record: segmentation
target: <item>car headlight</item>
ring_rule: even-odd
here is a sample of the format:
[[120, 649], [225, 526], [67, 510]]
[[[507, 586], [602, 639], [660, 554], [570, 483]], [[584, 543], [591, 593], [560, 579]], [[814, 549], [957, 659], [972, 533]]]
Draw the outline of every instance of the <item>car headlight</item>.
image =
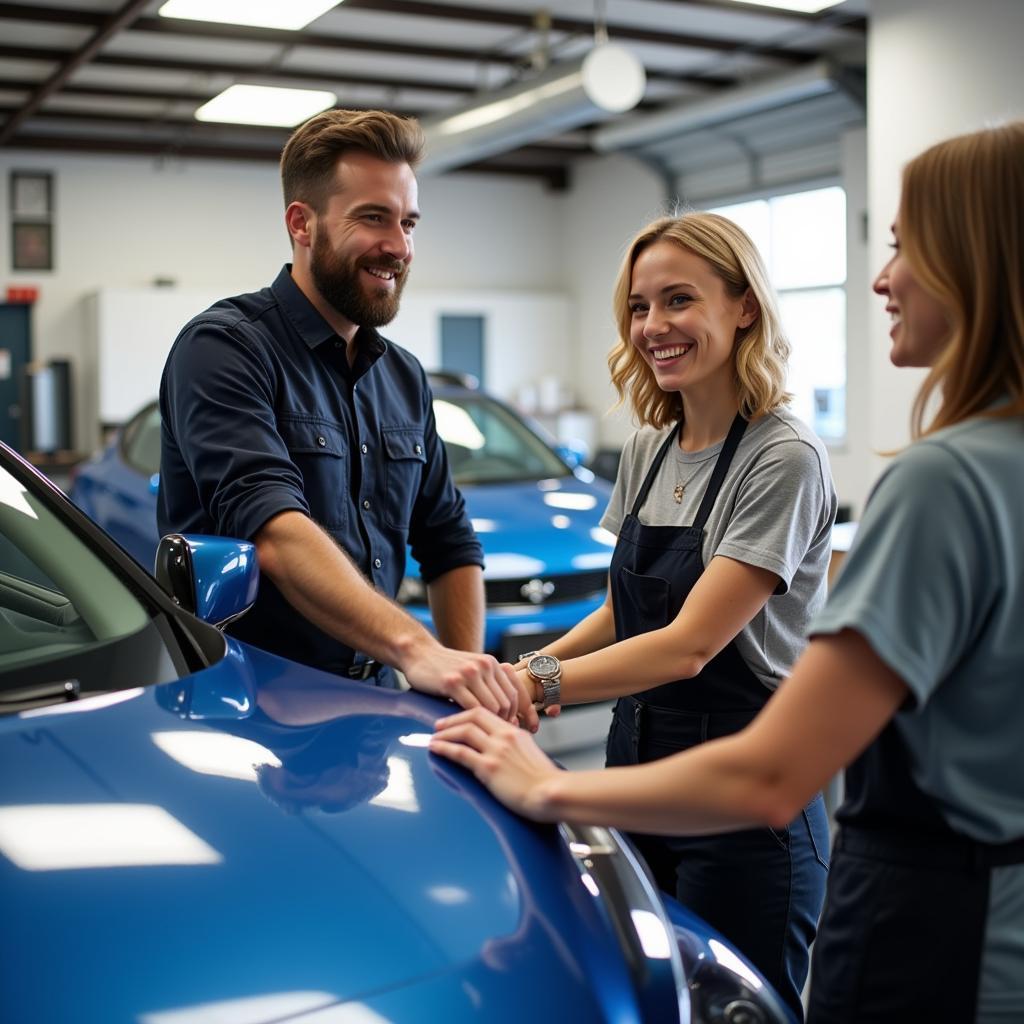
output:
[[422, 579], [416, 576], [405, 576], [401, 582], [397, 594], [397, 601], [401, 604], [425, 604], [427, 600], [427, 589]]
[[794, 1018], [777, 995], [754, 968], [721, 939], [699, 933], [692, 929], [677, 924], [676, 936], [687, 980], [693, 1024], [792, 1024]]

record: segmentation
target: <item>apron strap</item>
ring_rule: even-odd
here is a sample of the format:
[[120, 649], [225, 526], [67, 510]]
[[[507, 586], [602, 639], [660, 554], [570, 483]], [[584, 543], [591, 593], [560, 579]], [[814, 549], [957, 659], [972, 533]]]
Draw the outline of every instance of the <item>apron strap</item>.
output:
[[682, 425], [681, 420], [670, 433], [657, 453], [638, 493], [630, 514], [635, 518], [638, 518], [640, 509], [644, 503], [652, 486], [659, 469], [671, 446], [675, 443]]
[[747, 421], [738, 411], [716, 461], [713, 471], [693, 524], [694, 528], [703, 530], [712, 510], [741, 439], [747, 427]]

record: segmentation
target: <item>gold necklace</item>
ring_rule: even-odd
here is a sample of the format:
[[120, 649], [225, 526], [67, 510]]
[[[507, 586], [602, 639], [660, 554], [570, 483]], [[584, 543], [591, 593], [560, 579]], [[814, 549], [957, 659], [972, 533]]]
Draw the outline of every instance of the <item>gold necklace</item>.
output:
[[704, 463], [702, 461], [693, 472], [687, 477], [685, 481], [680, 481], [677, 473], [677, 481], [673, 489], [673, 498], [677, 504], [681, 504], [685, 493], [685, 489], [696, 476], [703, 468]]

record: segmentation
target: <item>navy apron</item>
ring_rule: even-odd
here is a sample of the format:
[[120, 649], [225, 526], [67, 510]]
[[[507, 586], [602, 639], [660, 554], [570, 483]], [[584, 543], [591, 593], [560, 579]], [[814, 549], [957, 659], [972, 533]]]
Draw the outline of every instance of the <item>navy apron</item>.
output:
[[913, 781], [909, 751], [892, 721], [846, 772], [846, 798], [836, 815], [840, 824], [818, 940], [815, 945], [808, 1021], [814, 1024], [927, 1021], [931, 1024], [969, 1024], [975, 1020], [992, 867], [1024, 863], [1024, 839], [1002, 844], [982, 844], [958, 833], [945, 822], [935, 804]]
[[[634, 835], [630, 837], [644, 856], [660, 888], [674, 896], [733, 942], [776, 988], [798, 1018], [802, 1018], [800, 995], [808, 971], [808, 956], [824, 894], [829, 830], [823, 800], [819, 794], [786, 829], [762, 828], [711, 836], [681, 837]], [[655, 457], [633, 505], [622, 524], [611, 563], [610, 578], [617, 642], [670, 624], [704, 570], [701, 548], [704, 529], [748, 422], [738, 413], [726, 438], [692, 526], [645, 526], [637, 518], [667, 453], [677, 441], [679, 427], [672, 431]], [[632, 765], [656, 760], [708, 740], [738, 732], [753, 720], [771, 693], [746, 664], [732, 641], [693, 678], [669, 682], [617, 701], [607, 748], [607, 766]]]

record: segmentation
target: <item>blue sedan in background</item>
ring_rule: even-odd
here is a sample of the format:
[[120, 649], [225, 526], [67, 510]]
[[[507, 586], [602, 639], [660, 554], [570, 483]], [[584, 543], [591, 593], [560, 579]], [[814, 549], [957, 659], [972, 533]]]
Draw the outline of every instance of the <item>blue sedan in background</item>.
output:
[[259, 586], [255, 550], [247, 541], [172, 536], [159, 542], [156, 581], [35, 470], [0, 444], [0, 965], [0, 1018], [6, 1021], [160, 1024], [272, 1024], [407, 1024], [438, 1021], [533, 1022], [782, 1022], [790, 1019], [773, 992], [735, 949], [674, 901], [659, 896], [630, 847], [613, 829], [535, 825], [507, 812], [464, 771], [427, 753], [431, 723], [452, 706], [419, 694], [381, 690], [302, 667], [233, 640], [216, 628], [251, 606]]
[[[435, 417], [453, 473], [484, 549], [487, 608], [485, 649], [504, 659], [514, 660], [518, 653], [541, 646], [582, 619], [603, 601], [614, 537], [599, 526], [610, 494], [610, 485], [579, 464], [581, 454], [553, 444], [512, 408], [449, 374], [431, 374]], [[152, 566], [157, 543], [156, 506], [160, 449], [160, 414], [154, 402], [135, 415], [101, 453], [76, 471], [70, 497], [143, 565]], [[426, 591], [412, 559], [398, 596], [416, 618], [430, 626]]]

